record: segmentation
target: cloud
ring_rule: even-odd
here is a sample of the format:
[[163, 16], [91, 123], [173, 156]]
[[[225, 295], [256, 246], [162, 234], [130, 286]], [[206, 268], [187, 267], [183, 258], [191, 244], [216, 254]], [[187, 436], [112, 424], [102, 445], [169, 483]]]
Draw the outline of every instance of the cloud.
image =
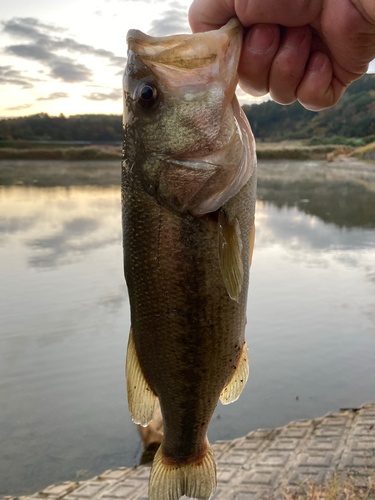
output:
[[117, 89], [113, 89], [112, 91], [108, 93], [96, 92], [86, 95], [82, 96], [86, 99], [94, 101], [100, 101], [109, 100], [116, 101], [121, 99], [122, 95], [121, 90]]
[[83, 82], [91, 79], [93, 72], [83, 64], [76, 63], [67, 59], [54, 62], [51, 65], [51, 71], [50, 75], [55, 78], [63, 81], [69, 83], [74, 83]]
[[93, 71], [85, 65], [61, 53], [62, 52], [69, 52], [77, 56], [87, 55], [107, 60], [107, 65], [119, 68], [124, 68], [126, 64], [126, 57], [116, 56], [113, 52], [77, 42], [74, 38], [60, 36], [66, 29], [57, 27], [51, 24], [42, 23], [33, 18], [14, 18], [3, 23], [3, 31], [16, 38], [25, 39], [28, 43], [13, 45], [8, 45], [5, 49], [5, 53], [22, 58], [36, 61], [49, 69], [49, 74], [51, 78], [63, 81], [69, 83], [73, 83], [91, 81], [93, 75]]
[[15, 70], [9, 65], [5, 66], [0, 66], [0, 85], [15, 85], [19, 86], [23, 89], [30, 89], [34, 87], [33, 82], [37, 82], [42, 80], [29, 77], [28, 75], [18, 70]]
[[42, 37], [47, 37], [44, 32], [64, 32], [68, 30], [51, 24], [45, 24], [34, 18], [14, 18], [9, 21], [1, 23], [4, 25], [3, 31], [11, 35], [22, 38], [36, 39], [40, 39]]
[[58, 57], [52, 52], [35, 44], [31, 44], [27, 45], [19, 45], [9, 46], [5, 48], [5, 53], [28, 59], [37, 61], [46, 66], [50, 69], [50, 75], [52, 78], [60, 80], [67, 83], [71, 83], [84, 82], [92, 79], [93, 72], [86, 66], [76, 62], [72, 59], [67, 57]]
[[152, 21], [150, 31], [149, 29], [149, 34], [153, 36], [164, 36], [176, 34], [181, 33], [191, 33], [187, 18], [187, 9], [178, 2], [174, 2], [169, 5], [170, 9], [164, 12], [162, 18], [158, 19]]
[[69, 96], [70, 95], [65, 92], [53, 92], [55, 93], [50, 93], [49, 95], [44, 97], [40, 97], [35, 100], [39, 101], [47, 101], [60, 99], [64, 98], [68, 98]]
[[53, 57], [52, 54], [43, 47], [41, 47], [35, 44], [24, 44], [22, 45], [13, 45], [5, 47], [5, 52], [8, 54], [29, 59], [40, 61], [48, 61]]
[[12, 107], [5, 108], [5, 110], [10, 111], [16, 111], [20, 110], [27, 109], [33, 106], [33, 104], [21, 104], [23, 105], [19, 105]]

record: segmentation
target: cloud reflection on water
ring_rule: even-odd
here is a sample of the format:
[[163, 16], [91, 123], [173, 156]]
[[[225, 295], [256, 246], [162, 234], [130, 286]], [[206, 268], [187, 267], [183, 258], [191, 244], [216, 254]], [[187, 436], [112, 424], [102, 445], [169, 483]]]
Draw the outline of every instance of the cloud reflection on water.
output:
[[39, 269], [57, 267], [80, 260], [89, 253], [112, 244], [121, 245], [121, 226], [120, 193], [118, 188], [97, 188], [79, 187], [63, 188], [59, 187], [42, 189], [29, 187], [12, 187], [0, 189], [0, 215], [0, 226], [3, 238], [2, 246], [17, 243], [23, 245], [27, 251], [27, 259], [30, 266]]

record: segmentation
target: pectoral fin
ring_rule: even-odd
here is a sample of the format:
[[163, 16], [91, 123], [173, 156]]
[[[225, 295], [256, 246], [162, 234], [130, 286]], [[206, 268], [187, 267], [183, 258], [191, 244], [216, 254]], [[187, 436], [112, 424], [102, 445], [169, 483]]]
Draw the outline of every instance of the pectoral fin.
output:
[[242, 257], [242, 248], [241, 231], [239, 223], [237, 219], [229, 220], [224, 210], [220, 210], [218, 220], [219, 246], [219, 259], [221, 272], [225, 286], [230, 297], [239, 303], [239, 297], [242, 287], [244, 272]]
[[248, 378], [249, 372], [248, 349], [245, 341], [239, 362], [236, 370], [232, 378], [228, 384], [224, 388], [220, 396], [220, 400], [224, 405], [236, 401], [239, 397], [245, 385]]
[[129, 410], [133, 421], [141, 426], [146, 427], [152, 419], [154, 414], [157, 397], [153, 392], [147, 382], [144, 376], [140, 365], [135, 347], [132, 330], [130, 330], [127, 355], [126, 372], [128, 399]]

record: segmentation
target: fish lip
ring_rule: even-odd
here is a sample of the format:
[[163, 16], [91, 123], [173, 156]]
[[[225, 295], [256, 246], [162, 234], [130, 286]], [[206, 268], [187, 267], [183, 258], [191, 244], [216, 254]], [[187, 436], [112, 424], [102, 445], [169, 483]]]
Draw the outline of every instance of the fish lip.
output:
[[[135, 29], [131, 29], [127, 32], [126, 41], [130, 49], [133, 50], [135, 45], [142, 44], [153, 47], [153, 51], [155, 55], [158, 54], [157, 47], [160, 47], [160, 52], [165, 49], [166, 47], [171, 48], [176, 46], [187, 39], [198, 38], [210, 33], [217, 36], [218, 35], [225, 34], [229, 35], [230, 31], [239, 30], [243, 31], [242, 25], [237, 17], [232, 17], [225, 25], [218, 29], [209, 32], [191, 33], [170, 35], [162, 37], [156, 37], [146, 34], [139, 30]], [[164, 45], [163, 49], [161, 47]]]
[[240, 55], [243, 27], [239, 20], [235, 16], [219, 29], [205, 32], [190, 34], [180, 34], [161, 37], [153, 37], [135, 29], [129, 30], [126, 37], [129, 53], [134, 52], [141, 61], [151, 67], [155, 65], [181, 69], [195, 69], [207, 67], [219, 61], [223, 61], [227, 71], [230, 65], [230, 71], [237, 67]]

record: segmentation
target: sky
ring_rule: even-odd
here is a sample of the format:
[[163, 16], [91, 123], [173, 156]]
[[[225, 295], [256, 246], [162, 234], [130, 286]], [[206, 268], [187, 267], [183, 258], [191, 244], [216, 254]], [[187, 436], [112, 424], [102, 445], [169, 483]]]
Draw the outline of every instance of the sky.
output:
[[[154, 36], [163, 36], [178, 33], [190, 33], [187, 14], [191, 0], [65, 0], [61, 2], [52, 2], [45, 0], [15, 0], [2, 3], [0, 26], [0, 118], [27, 115], [44, 112], [53, 115], [65, 115], [93, 113], [122, 114], [122, 76], [126, 62], [126, 34], [129, 29], [135, 28]], [[253, 98], [238, 89], [237, 93], [241, 104], [259, 102], [263, 98]], [[375, 71], [374, 60], [371, 71]]]

